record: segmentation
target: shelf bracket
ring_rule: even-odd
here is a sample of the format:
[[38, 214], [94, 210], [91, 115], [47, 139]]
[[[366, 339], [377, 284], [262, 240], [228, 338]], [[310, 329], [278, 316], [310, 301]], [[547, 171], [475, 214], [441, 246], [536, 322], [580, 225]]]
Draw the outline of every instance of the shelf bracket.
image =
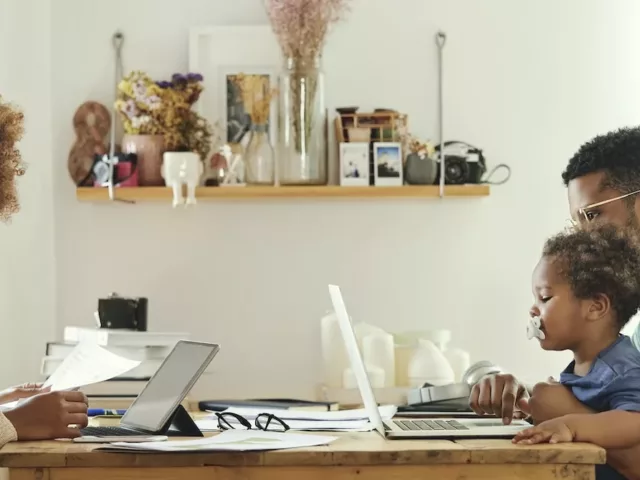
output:
[[445, 190], [445, 167], [446, 169], [445, 157], [444, 138], [443, 105], [444, 101], [443, 96], [443, 52], [446, 40], [446, 34], [441, 31], [437, 31], [435, 38], [436, 44], [438, 48], [438, 113], [440, 153], [440, 167], [439, 190], [439, 197], [443, 199]]

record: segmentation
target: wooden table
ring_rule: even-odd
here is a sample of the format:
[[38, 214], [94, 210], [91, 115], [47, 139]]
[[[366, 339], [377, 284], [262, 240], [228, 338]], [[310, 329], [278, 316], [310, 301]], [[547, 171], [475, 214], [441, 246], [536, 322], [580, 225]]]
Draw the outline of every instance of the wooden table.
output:
[[10, 480], [267, 480], [344, 480], [348, 479], [381, 480], [427, 479], [442, 480], [459, 479], [480, 480], [524, 479], [528, 480], [569, 479], [589, 480], [595, 478], [594, 465], [605, 463], [605, 451], [599, 447], [583, 444], [520, 446], [514, 445], [508, 440], [463, 440], [454, 442], [437, 440], [385, 440], [374, 432], [337, 434], [340, 438], [328, 446], [303, 449], [265, 452], [161, 453], [112, 453], [93, 451], [98, 445], [76, 444], [67, 441], [11, 443], [0, 450], [0, 467], [9, 468]]

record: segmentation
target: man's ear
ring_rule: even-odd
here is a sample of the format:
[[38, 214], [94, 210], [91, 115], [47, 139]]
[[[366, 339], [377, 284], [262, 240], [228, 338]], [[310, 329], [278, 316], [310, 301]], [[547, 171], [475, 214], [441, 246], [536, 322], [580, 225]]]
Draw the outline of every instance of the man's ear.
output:
[[610, 300], [608, 296], [604, 294], [597, 294], [594, 298], [590, 299], [590, 302], [587, 313], [587, 319], [595, 321], [599, 320], [605, 316], [610, 312], [611, 308], [611, 304]]

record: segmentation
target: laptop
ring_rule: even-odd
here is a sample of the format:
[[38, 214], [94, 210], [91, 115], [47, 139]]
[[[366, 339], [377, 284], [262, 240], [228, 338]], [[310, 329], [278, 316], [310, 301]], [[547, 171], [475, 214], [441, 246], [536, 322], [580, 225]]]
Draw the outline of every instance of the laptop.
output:
[[334, 310], [338, 320], [349, 361], [355, 376], [365, 409], [372, 425], [379, 434], [388, 439], [425, 439], [494, 438], [511, 438], [518, 432], [531, 426], [527, 421], [514, 420], [511, 425], [504, 425], [500, 419], [494, 418], [448, 418], [396, 419], [386, 422], [382, 420], [378, 408], [378, 403], [375, 398], [358, 345], [355, 333], [339, 287], [335, 285], [329, 285], [329, 290]]
[[204, 436], [181, 403], [221, 348], [217, 344], [205, 343], [181, 340], [177, 342], [172, 350], [123, 416], [118, 427], [87, 427], [81, 430], [82, 436], [77, 440], [82, 441], [82, 437], [110, 437], [119, 436], [123, 437], [176, 436]]

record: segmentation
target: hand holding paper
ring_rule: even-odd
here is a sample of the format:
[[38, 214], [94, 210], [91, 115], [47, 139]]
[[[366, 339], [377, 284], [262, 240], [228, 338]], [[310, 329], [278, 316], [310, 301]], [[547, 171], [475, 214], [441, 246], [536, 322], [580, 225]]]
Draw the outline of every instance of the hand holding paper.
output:
[[112, 379], [125, 373], [140, 365], [140, 361], [131, 360], [117, 355], [95, 344], [86, 342], [78, 344], [62, 363], [46, 381], [43, 387], [51, 387], [51, 391], [70, 390]]
[[[73, 390], [88, 385], [101, 382], [122, 375], [140, 365], [141, 362], [123, 358], [95, 344], [85, 342], [77, 345], [41, 387], [47, 391], [54, 391]], [[15, 408], [20, 400], [0, 405], [1, 410]]]

